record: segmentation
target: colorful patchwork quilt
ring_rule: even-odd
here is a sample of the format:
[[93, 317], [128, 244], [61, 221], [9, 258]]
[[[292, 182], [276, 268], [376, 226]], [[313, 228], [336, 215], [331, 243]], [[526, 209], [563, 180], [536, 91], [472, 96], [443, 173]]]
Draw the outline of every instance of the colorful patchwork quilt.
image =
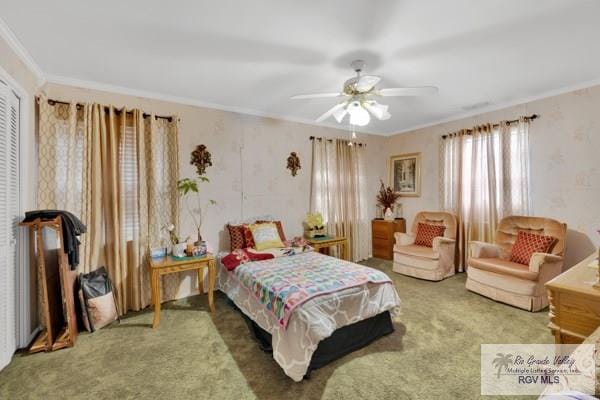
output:
[[286, 257], [279, 257], [266, 260], [241, 264], [232, 272], [239, 280], [267, 309], [273, 313], [281, 326], [285, 328], [294, 309], [312, 298], [325, 294], [369, 283], [384, 283], [391, 282], [390, 278], [383, 272], [350, 262], [327, 256], [314, 252], [308, 252]]

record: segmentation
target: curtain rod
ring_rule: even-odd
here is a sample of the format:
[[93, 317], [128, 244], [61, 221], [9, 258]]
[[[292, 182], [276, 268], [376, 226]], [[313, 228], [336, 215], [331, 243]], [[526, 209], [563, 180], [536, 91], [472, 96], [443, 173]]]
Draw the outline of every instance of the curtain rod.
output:
[[[313, 141], [316, 140], [321, 141], [325, 138], [319, 137], [311, 136], [310, 135], [309, 140]], [[364, 146], [365, 147], [368, 145], [366, 144], [356, 142], [352, 142], [350, 141], [348, 142], [359, 146], [360, 147]], [[324, 139], [329, 142], [333, 142], [333, 139]], [[346, 140], [344, 139], [337, 139], [340, 140]]]
[[[48, 104], [53, 105], [58, 104], [69, 105], [72, 103], [52, 99], [48, 99]], [[169, 122], [173, 121], [171, 116], [161, 116], [155, 115], [155, 119], [165, 119], [169, 121]], [[84, 106], [80, 103], [76, 103], [76, 107], [78, 111], [79, 110]], [[146, 118], [151, 116], [151, 114], [144, 113], [142, 114], [143, 118]], [[116, 114], [119, 115], [121, 111], [122, 110], [115, 109]], [[105, 106], [105, 110], [106, 110], [110, 107], [106, 106]], [[37, 98], [38, 102], [40, 99], [38, 96]]]
[[[526, 121], [531, 121], [536, 119], [540, 117], [540, 116], [536, 114], [532, 114], [531, 116], [527, 116], [523, 117]], [[519, 122], [521, 120], [519, 119], [513, 119], [515, 120], [510, 120], [504, 122], [508, 125]], [[444, 139], [456, 135], [452, 133], [450, 134], [442, 135], [441, 138]], [[467, 135], [471, 135], [473, 131], [472, 129], [465, 129], [467, 130], [463, 130]], [[491, 127], [495, 128], [500, 126], [500, 123], [496, 123], [491, 125], [493, 126]]]

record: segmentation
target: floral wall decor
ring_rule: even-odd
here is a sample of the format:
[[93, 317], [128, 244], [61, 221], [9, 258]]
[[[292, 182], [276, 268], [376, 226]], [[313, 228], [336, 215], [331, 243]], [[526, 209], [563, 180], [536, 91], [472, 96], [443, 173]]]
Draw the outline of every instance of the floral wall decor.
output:
[[207, 149], [205, 145], [202, 144], [197, 146], [195, 150], [191, 154], [191, 159], [190, 164], [196, 166], [198, 176], [205, 175], [207, 166], [212, 166], [211, 153]]
[[300, 160], [296, 153], [297, 152], [291, 152], [289, 157], [287, 159], [287, 167], [291, 172], [291, 176], [296, 176], [299, 169], [301, 169]]

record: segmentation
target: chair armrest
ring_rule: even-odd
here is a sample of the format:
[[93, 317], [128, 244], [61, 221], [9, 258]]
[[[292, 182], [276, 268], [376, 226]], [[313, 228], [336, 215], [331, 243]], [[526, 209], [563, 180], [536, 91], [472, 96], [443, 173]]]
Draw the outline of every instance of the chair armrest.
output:
[[501, 247], [494, 244], [484, 242], [476, 241], [469, 242], [470, 256], [473, 258], [501, 258], [502, 251]]
[[399, 232], [394, 233], [395, 241], [395, 245], [403, 246], [406, 245], [413, 245], [416, 238], [416, 235]]
[[558, 263], [563, 263], [563, 257], [551, 254], [545, 253], [533, 253], [533, 254], [530, 260], [529, 267], [530, 272], [540, 272], [540, 268], [544, 265]]
[[432, 248], [434, 252], [439, 252], [440, 248], [448, 246], [449, 247], [454, 247], [456, 243], [454, 239], [452, 239], [444, 237], [435, 237], [432, 244]]

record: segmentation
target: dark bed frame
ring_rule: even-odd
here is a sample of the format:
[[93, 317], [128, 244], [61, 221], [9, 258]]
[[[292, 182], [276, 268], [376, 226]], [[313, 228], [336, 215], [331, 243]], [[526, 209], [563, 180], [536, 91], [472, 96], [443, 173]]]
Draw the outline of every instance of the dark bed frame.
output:
[[[340, 328], [334, 331], [331, 336], [321, 341], [313, 355], [308, 369], [304, 377], [305, 379], [309, 379], [312, 371], [322, 367], [348, 354], [364, 347], [379, 338], [394, 332], [392, 320], [389, 311], [385, 311], [372, 317]], [[272, 353], [272, 335], [263, 329], [241, 311], [232, 301], [229, 301], [230, 305], [239, 311], [243, 317], [248, 327], [252, 337], [263, 351]]]

